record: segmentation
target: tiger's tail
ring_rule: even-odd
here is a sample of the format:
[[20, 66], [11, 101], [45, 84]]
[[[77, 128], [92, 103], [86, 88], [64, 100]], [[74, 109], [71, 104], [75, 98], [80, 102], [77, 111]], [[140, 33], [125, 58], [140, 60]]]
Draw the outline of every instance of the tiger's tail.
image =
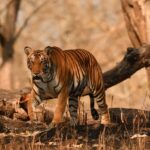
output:
[[99, 119], [99, 115], [98, 112], [94, 107], [94, 98], [93, 94], [88, 95], [90, 96], [90, 104], [91, 114], [94, 120], [98, 120]]

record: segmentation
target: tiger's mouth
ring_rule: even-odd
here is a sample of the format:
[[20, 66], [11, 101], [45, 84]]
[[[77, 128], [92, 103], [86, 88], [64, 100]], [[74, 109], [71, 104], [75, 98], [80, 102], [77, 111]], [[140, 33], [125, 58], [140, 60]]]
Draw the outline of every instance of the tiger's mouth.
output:
[[35, 80], [40, 80], [43, 79], [39, 76], [33, 76], [32, 79]]

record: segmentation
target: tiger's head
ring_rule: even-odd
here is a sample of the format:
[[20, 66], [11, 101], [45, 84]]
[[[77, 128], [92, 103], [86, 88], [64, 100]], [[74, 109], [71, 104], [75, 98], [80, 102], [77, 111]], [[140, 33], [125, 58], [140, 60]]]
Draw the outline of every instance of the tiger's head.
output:
[[53, 48], [49, 46], [47, 47], [43, 50], [35, 50], [29, 47], [25, 47], [24, 49], [25, 53], [27, 56], [27, 65], [31, 72], [31, 73], [33, 80], [40, 80], [45, 81], [50, 79], [47, 78], [50, 78], [50, 72], [52, 65], [50, 58], [50, 54], [53, 49], [51, 49]]

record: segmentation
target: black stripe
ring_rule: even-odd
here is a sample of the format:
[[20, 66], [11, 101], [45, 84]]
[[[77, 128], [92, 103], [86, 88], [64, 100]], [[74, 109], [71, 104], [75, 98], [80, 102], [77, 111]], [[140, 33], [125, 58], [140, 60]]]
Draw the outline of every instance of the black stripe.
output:
[[69, 97], [69, 101], [73, 101], [71, 100], [75, 101], [78, 101], [78, 97]]
[[77, 113], [72, 113], [71, 116], [71, 118], [77, 118]]
[[98, 104], [104, 101], [104, 98], [102, 99], [97, 100], [97, 102]]
[[75, 109], [79, 107], [76, 105], [71, 105], [73, 104], [69, 105], [69, 108], [74, 108]]
[[74, 105], [78, 105], [78, 101], [77, 100], [75, 101], [69, 100], [69, 106]]
[[35, 96], [36, 103], [37, 101], [39, 105], [41, 102], [41, 100], [39, 96], [37, 96], [39, 95]]
[[34, 88], [33, 89], [34, 93], [39, 96], [39, 93], [36, 92]]
[[105, 93], [103, 92], [99, 93], [99, 95], [95, 98], [98, 99], [102, 99], [100, 98], [105, 97]]
[[70, 109], [68, 110], [72, 113], [76, 113], [77, 111], [77, 109]]
[[40, 96], [39, 93], [36, 92], [34, 88], [33, 89], [33, 90], [35, 94], [35, 95], [39, 97], [40, 101], [42, 101]]
[[101, 86], [99, 90], [100, 91], [98, 91], [94, 94], [94, 98], [98, 97], [101, 93], [105, 93], [103, 86]]
[[105, 99], [105, 95], [101, 95], [101, 97], [97, 98], [96, 99], [97, 102], [100, 102]]
[[33, 82], [37, 88], [43, 91], [44, 91], [44, 89], [38, 86], [34, 80], [33, 81]]

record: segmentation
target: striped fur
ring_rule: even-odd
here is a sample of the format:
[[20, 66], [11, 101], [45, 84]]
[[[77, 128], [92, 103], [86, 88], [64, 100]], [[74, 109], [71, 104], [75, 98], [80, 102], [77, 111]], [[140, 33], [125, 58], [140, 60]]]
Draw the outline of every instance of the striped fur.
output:
[[[94, 105], [94, 99], [98, 103], [99, 109], [101, 115], [108, 113], [108, 109], [105, 100], [105, 93], [101, 69], [99, 65], [93, 55], [87, 51], [82, 49], [68, 50], [64, 51], [57, 47], [52, 47], [48, 46], [43, 50], [34, 50], [29, 47], [25, 47], [25, 52], [27, 55], [27, 63], [28, 67], [31, 71], [32, 76], [33, 86], [31, 94], [31, 104], [33, 108], [42, 102], [41, 101], [45, 99], [54, 98], [58, 97], [58, 100], [54, 114], [54, 117], [52, 122], [56, 124], [60, 123], [67, 103], [67, 99], [69, 99], [69, 110], [71, 118], [71, 121], [74, 125], [77, 124], [77, 118], [78, 100], [80, 96], [89, 95], [91, 104], [90, 105], [91, 109], [91, 113], [94, 119], [98, 119], [100, 114], [95, 110]], [[34, 119], [33, 111], [30, 106], [28, 112], [31, 119]]]

